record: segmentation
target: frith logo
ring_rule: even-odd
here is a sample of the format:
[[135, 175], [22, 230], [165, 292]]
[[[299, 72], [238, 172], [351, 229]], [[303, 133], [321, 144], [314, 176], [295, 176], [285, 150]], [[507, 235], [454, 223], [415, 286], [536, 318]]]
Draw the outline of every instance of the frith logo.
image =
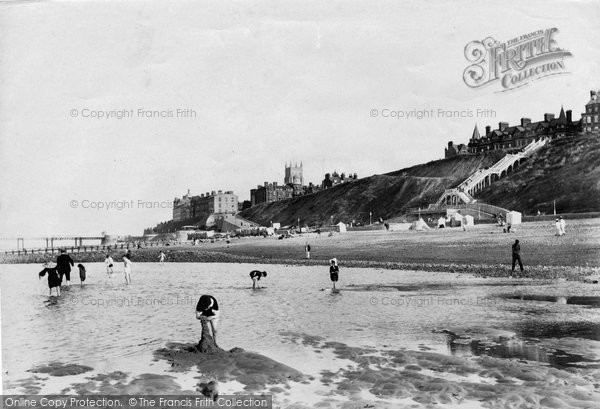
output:
[[477, 88], [499, 81], [503, 89], [497, 92], [506, 91], [524, 86], [535, 80], [552, 75], [566, 74], [564, 58], [572, 56], [571, 52], [558, 47], [554, 38], [559, 29], [550, 28], [522, 35], [505, 42], [501, 43], [489, 37], [481, 41], [472, 41], [465, 46], [464, 53], [468, 61], [473, 63], [464, 70], [463, 79], [467, 86]]

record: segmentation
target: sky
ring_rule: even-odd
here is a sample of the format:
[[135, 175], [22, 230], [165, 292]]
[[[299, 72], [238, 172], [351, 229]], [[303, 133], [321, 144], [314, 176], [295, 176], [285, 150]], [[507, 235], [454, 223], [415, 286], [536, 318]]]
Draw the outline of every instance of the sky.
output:
[[[480, 130], [504, 120], [514, 125], [523, 116], [541, 120], [545, 112], [558, 114], [562, 104], [578, 120], [592, 89], [600, 89], [600, 28], [597, 23], [600, 1], [350, 1], [170, 1], [0, 2], [0, 237], [60, 235], [141, 234], [144, 228], [172, 218], [172, 200], [188, 192], [199, 194], [214, 190], [233, 190], [242, 201], [250, 198], [249, 190], [266, 181], [283, 183], [285, 163], [303, 162], [305, 182], [320, 183], [325, 172], [357, 173], [360, 178], [442, 158], [447, 142], [467, 143], [476, 123]], [[465, 57], [465, 45], [491, 37], [502, 43], [528, 33], [557, 27], [554, 38], [559, 47], [570, 52], [562, 72], [505, 92], [498, 82], [475, 88], [466, 85], [462, 74], [471, 63]], [[435, 112], [427, 118], [406, 117], [408, 111]], [[442, 111], [456, 111], [460, 114], [441, 115]], [[400, 118], [390, 116], [401, 111], [406, 114]]]

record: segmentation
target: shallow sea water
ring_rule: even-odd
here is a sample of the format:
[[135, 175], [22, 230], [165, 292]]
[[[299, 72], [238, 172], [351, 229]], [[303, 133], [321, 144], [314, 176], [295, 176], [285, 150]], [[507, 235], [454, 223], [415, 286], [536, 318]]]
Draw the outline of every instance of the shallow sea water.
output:
[[[151, 359], [153, 352], [171, 342], [197, 342], [201, 328], [193, 313], [200, 294], [211, 294], [218, 299], [221, 311], [218, 339], [224, 349], [239, 347], [262, 354], [313, 376], [333, 365], [343, 366], [348, 364], [325, 351], [319, 357], [310, 346], [290, 340], [295, 336], [316, 336], [353, 346], [387, 350], [416, 350], [463, 356], [482, 355], [528, 360], [561, 368], [571, 365], [597, 365], [600, 352], [594, 347], [600, 339], [600, 286], [562, 281], [550, 282], [509, 279], [486, 279], [456, 274], [352, 268], [340, 268], [339, 293], [331, 293], [327, 266], [303, 266], [191, 263], [166, 264], [142, 263], [132, 265], [132, 285], [126, 286], [121, 271], [108, 278], [102, 263], [86, 264], [88, 276], [85, 286], [80, 287], [77, 271], [72, 272], [72, 285], [58, 298], [49, 298], [46, 277], [39, 281], [37, 274], [42, 268], [36, 265], [0, 265], [3, 384], [5, 393], [21, 393], [16, 381], [32, 376], [28, 370], [52, 362], [73, 363], [93, 367], [96, 374], [120, 371], [133, 375], [145, 373], [167, 373], [166, 364]], [[89, 373], [43, 383], [42, 393], [60, 393], [66, 383], [81, 380]], [[253, 269], [266, 270], [269, 275], [260, 282], [265, 287], [253, 292], [248, 274]], [[193, 387], [193, 383], [180, 375], [177, 380], [184, 389]], [[591, 345], [584, 358], [580, 352], [581, 343]], [[304, 385], [303, 394], [319, 388]], [[581, 303], [565, 302], [578, 299], [586, 301]]]

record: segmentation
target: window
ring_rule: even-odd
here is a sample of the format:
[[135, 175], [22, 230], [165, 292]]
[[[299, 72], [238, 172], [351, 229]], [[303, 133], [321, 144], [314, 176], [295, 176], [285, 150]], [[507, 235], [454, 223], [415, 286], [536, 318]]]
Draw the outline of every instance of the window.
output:
[[598, 115], [595, 115], [594, 118], [594, 122], [598, 122]]

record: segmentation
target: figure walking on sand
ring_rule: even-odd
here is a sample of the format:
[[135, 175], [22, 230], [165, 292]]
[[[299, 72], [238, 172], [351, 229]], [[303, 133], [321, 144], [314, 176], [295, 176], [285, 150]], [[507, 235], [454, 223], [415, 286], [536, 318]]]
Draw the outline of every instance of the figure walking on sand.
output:
[[199, 299], [196, 308], [196, 319], [206, 322], [210, 323], [211, 335], [216, 346], [217, 344], [216, 336], [220, 313], [218, 303], [215, 297], [211, 295], [202, 295]]
[[338, 281], [339, 275], [339, 267], [336, 258], [334, 258], [330, 260], [331, 265], [330, 266], [330, 278], [332, 282], [333, 285], [332, 290], [336, 290], [336, 282]]
[[522, 261], [520, 255], [521, 248], [520, 247], [519, 241], [518, 238], [512, 246], [512, 270], [514, 273], [515, 269], [515, 265], [518, 260], [520, 270], [522, 273], [524, 270]]
[[83, 264], [78, 264], [77, 266], [79, 270], [80, 284], [82, 287], [86, 277], [86, 271], [85, 266], [81, 265]]
[[310, 243], [309, 245], [306, 241], [305, 248], [306, 259], [310, 259], [310, 254], [311, 248]]
[[166, 257], [165, 253], [162, 250], [159, 254], [159, 262], [161, 265], [164, 264]]
[[567, 232], [565, 232], [566, 223], [562, 216], [560, 216], [559, 219], [560, 228], [561, 232], [561, 235], [563, 235]]
[[266, 277], [268, 272], [264, 271], [252, 270], [249, 275], [253, 282], [252, 289], [259, 288], [260, 288], [260, 286], [259, 282], [261, 278], [262, 277]]
[[111, 278], [113, 273], [113, 270], [114, 262], [110, 254], [107, 254], [104, 262], [105, 264], [108, 277]]
[[556, 236], [562, 236], [562, 229], [561, 224], [559, 218], [556, 218], [555, 223], [556, 232]]
[[131, 284], [131, 267], [132, 263], [130, 259], [126, 253], [123, 257], [124, 267], [124, 272], [126, 284]]
[[52, 296], [53, 289], [55, 290], [57, 298], [61, 293], [60, 289], [62, 280], [58, 271], [55, 265], [51, 262], [44, 263], [44, 268], [39, 274], [39, 280], [47, 273], [48, 274], [48, 278], [49, 296]]
[[64, 249], [61, 249], [60, 252], [61, 253], [57, 258], [56, 263], [56, 267], [61, 279], [61, 285], [62, 283], [63, 276], [66, 277], [66, 285], [69, 286], [70, 284], [70, 277], [71, 267], [74, 266], [74, 262], [72, 258], [68, 255]]

